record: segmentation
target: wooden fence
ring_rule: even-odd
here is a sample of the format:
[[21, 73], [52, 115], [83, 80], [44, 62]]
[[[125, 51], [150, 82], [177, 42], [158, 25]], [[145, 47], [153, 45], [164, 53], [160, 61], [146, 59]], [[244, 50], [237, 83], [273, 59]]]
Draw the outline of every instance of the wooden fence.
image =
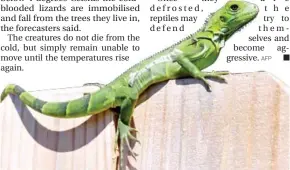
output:
[[[134, 144], [134, 149], [139, 155], [136, 162], [132, 157], [129, 157], [128, 169], [147, 170], [264, 170], [268, 169], [275, 170], [289, 170], [289, 115], [290, 111], [289, 89], [282, 83], [271, 75], [265, 72], [237, 74], [226, 76], [229, 84], [224, 84], [209, 80], [213, 90], [209, 94], [198, 80], [190, 79], [173, 80], [165, 83], [161, 83], [152, 87], [141, 96], [139, 104], [135, 110], [134, 119], [135, 126], [140, 132], [137, 136], [142, 144]], [[116, 117], [112, 112], [108, 111], [94, 116], [75, 119], [59, 119], [42, 115], [23, 105], [17, 97], [11, 95], [0, 106], [0, 170], [114, 170], [116, 164], [113, 151]], [[99, 89], [95, 87], [75, 87], [77, 88], [38, 91], [31, 93], [44, 100], [53, 101], [63, 101], [80, 97], [85, 92], [89, 92]]]

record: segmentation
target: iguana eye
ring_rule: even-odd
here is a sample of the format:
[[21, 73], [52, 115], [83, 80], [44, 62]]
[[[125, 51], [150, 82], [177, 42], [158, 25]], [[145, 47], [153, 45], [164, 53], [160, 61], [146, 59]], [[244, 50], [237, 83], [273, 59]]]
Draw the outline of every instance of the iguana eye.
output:
[[234, 4], [230, 6], [230, 9], [233, 11], [237, 11], [239, 8], [240, 7], [236, 4]]

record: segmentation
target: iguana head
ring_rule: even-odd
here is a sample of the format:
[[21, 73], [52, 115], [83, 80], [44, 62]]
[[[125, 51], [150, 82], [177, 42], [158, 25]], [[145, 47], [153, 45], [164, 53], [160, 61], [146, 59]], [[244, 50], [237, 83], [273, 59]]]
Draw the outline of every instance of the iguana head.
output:
[[205, 26], [204, 30], [213, 32], [215, 34], [222, 35], [225, 41], [226, 40], [231, 36], [231, 35], [242, 27], [244, 26], [256, 17], [259, 11], [258, 7], [255, 4], [248, 2], [240, 0], [232, 0], [227, 2], [224, 6], [212, 15]]

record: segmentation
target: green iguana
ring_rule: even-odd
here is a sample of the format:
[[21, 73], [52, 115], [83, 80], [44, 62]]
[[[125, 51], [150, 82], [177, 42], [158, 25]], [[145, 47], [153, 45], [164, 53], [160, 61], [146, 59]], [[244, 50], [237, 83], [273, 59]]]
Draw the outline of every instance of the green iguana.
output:
[[130, 123], [138, 97], [142, 93], [150, 86], [156, 83], [172, 79], [187, 77], [192, 77], [201, 80], [210, 92], [210, 85], [205, 78], [215, 78], [226, 81], [221, 75], [225, 75], [229, 72], [200, 72], [214, 63], [219, 55], [220, 51], [230, 36], [256, 17], [259, 11], [257, 5], [247, 2], [234, 0], [228, 2], [221, 8], [210, 16], [208, 20], [200, 30], [168, 48], [146, 59], [130, 68], [110, 83], [101, 87], [101, 89], [93, 93], [85, 95], [79, 99], [63, 102], [48, 102], [34, 97], [17, 85], [8, 85], [4, 90], [0, 98], [2, 102], [8, 94], [13, 94], [19, 96], [20, 100], [27, 105], [40, 113], [50, 116], [61, 118], [73, 118], [96, 114], [112, 108], [119, 108], [119, 115], [116, 138], [115, 139], [115, 147], [120, 139], [120, 160], [119, 168], [122, 169], [126, 163], [123, 152], [122, 152], [126, 144], [130, 152], [135, 158], [135, 154], [129, 144], [129, 139], [139, 142], [131, 133], [133, 131], [138, 131], [130, 126]]

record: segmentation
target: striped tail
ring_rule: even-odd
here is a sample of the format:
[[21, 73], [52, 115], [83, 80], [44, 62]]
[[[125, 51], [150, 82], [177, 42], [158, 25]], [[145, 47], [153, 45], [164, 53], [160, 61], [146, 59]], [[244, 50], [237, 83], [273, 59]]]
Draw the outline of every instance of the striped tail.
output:
[[92, 94], [85, 95], [81, 98], [65, 102], [49, 102], [41, 100], [33, 96], [29, 93], [24, 90], [24, 89], [17, 85], [10, 84], [2, 91], [0, 103], [10, 94], [13, 94], [19, 97], [22, 102], [30, 107], [35, 110], [43, 114], [54, 117], [64, 118], [68, 118], [81, 117], [98, 113], [113, 107], [114, 103], [114, 98], [109, 96], [112, 96], [109, 89], [102, 89]]

